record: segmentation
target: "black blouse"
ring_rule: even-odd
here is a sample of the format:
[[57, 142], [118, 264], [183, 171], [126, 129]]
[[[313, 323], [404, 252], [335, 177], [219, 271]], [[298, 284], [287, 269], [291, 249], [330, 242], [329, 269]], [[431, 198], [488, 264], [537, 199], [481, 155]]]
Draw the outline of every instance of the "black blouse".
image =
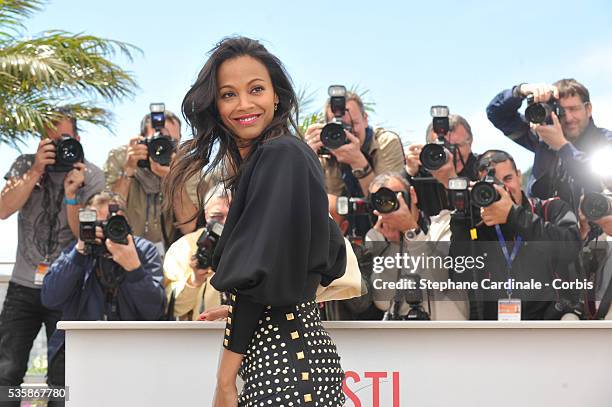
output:
[[216, 272], [210, 282], [217, 290], [231, 293], [230, 311], [224, 343], [225, 347], [237, 353], [245, 353], [265, 306], [287, 306], [314, 299], [319, 283], [325, 286], [344, 274], [346, 263], [346, 252], [344, 240], [338, 227], [328, 214], [328, 202], [321, 165], [315, 153], [301, 140], [293, 136], [282, 136], [262, 143], [245, 164], [223, 230], [213, 257], [213, 268]]

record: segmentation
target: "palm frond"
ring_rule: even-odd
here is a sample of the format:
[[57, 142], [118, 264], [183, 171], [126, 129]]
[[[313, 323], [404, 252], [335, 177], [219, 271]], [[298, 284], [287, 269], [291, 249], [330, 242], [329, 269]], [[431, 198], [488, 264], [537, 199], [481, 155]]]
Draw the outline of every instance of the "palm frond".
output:
[[42, 1], [38, 0], [0, 0], [0, 40], [4, 40], [13, 38], [13, 36], [19, 33], [19, 31], [25, 28], [22, 21], [41, 9]]

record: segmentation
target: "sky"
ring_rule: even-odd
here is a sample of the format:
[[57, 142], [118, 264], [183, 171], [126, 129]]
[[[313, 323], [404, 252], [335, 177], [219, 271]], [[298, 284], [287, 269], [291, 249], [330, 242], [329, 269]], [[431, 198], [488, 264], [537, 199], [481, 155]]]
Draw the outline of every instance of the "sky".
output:
[[[81, 136], [87, 159], [101, 167], [110, 148], [123, 144], [138, 133], [140, 121], [151, 102], [164, 102], [167, 109], [179, 113], [181, 101], [206, 60], [207, 52], [222, 38], [232, 35], [245, 35], [259, 40], [284, 63], [297, 89], [305, 89], [315, 97], [311, 109], [315, 110], [324, 104], [329, 84], [342, 84], [368, 91], [365, 100], [376, 104], [369, 123], [398, 131], [405, 145], [423, 140], [431, 105], [448, 105], [451, 112], [463, 115], [473, 127], [475, 152], [482, 152], [489, 148], [501, 148], [511, 153], [524, 171], [532, 164], [532, 154], [509, 141], [487, 121], [485, 106], [500, 91], [522, 82], [553, 82], [560, 78], [574, 77], [590, 89], [595, 124], [612, 129], [612, 1], [444, 1], [317, 1], [301, 2], [273, 1], [242, 1], [222, 2], [182, 0], [172, 2], [153, 0], [88, 2], [72, 0], [55, 0], [46, 4], [43, 10], [26, 21], [26, 35], [34, 35], [51, 29], [90, 34], [131, 43], [143, 51], [131, 62], [118, 58], [123, 67], [134, 73], [139, 86], [134, 97], [108, 107], [115, 113], [114, 134], [100, 128], [84, 126]], [[16, 245], [16, 216], [0, 222], [0, 261], [13, 261]], [[20, 152], [0, 144], [0, 170], [4, 175]], [[21, 147], [23, 153], [34, 152], [37, 141], [32, 140]]]

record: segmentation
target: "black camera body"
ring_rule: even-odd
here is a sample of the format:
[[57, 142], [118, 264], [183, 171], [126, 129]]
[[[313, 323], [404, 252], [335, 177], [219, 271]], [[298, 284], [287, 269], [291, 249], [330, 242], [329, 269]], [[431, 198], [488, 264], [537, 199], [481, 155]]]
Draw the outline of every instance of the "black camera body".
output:
[[106, 220], [97, 220], [97, 214], [95, 210], [84, 208], [79, 210], [79, 237], [88, 247], [97, 246], [101, 246], [96, 243], [96, 227], [100, 226], [103, 232], [104, 238], [120, 244], [128, 244], [128, 235], [132, 232], [129, 224], [124, 216], [118, 214], [119, 209], [118, 205], [113, 204], [109, 204], [109, 214]]
[[487, 207], [501, 199], [501, 197], [493, 185], [501, 183], [496, 179], [494, 168], [489, 168], [486, 175], [472, 187], [470, 194], [471, 200], [474, 205], [481, 208]]
[[342, 119], [346, 112], [346, 88], [341, 85], [333, 85], [328, 88], [328, 93], [330, 97], [330, 106], [333, 116], [332, 120], [323, 127], [321, 132], [320, 139], [324, 146], [318, 152], [319, 155], [330, 155], [329, 151], [350, 143], [345, 134], [345, 130], [352, 132], [352, 127], [343, 123]]
[[197, 249], [194, 257], [197, 261], [197, 269], [205, 269], [211, 267], [212, 263], [212, 256], [213, 254], [219, 239], [223, 231], [223, 224], [215, 220], [208, 222], [208, 223], [202, 232], [197, 242]]
[[[386, 187], [381, 187], [375, 192], [370, 194], [369, 201], [370, 207], [380, 213], [390, 213], [399, 209], [400, 205], [397, 195], [397, 193]], [[406, 191], [400, 191], [402, 197], [410, 209], [411, 206], [411, 199], [410, 194]]]
[[55, 163], [46, 166], [46, 171], [51, 172], [69, 172], [74, 168], [74, 164], [81, 162], [84, 162], [84, 152], [81, 143], [76, 139], [67, 134], [62, 134], [60, 140], [53, 141], [53, 145], [55, 146]]
[[344, 216], [364, 215], [368, 215], [372, 212], [372, 208], [370, 204], [369, 200], [359, 197], [352, 197], [340, 196], [337, 200], [336, 206], [336, 210], [339, 215]]
[[581, 204], [581, 209], [587, 220], [592, 222], [600, 219], [606, 216], [612, 215], [612, 195], [603, 193], [590, 192], [585, 194]]
[[525, 118], [530, 122], [536, 124], [545, 124], [552, 125], [553, 123], [551, 115], [553, 112], [559, 117], [563, 116], [566, 113], [557, 100], [552, 98], [549, 102], [543, 103], [538, 103], [534, 102], [534, 96], [530, 93], [527, 97], [527, 103], [528, 105], [525, 110]]
[[[402, 272], [401, 277], [404, 280], [413, 282], [413, 288], [407, 288], [397, 292], [389, 310], [384, 315], [383, 320], [431, 320], [430, 316], [425, 310], [422, 305], [423, 301], [423, 294], [420, 285], [421, 278], [419, 274], [413, 273], [406, 274]], [[410, 309], [406, 315], [400, 315], [400, 309], [404, 302], [408, 303]]]
[[[151, 127], [155, 130], [155, 134], [150, 138], [146, 138], [137, 143], [147, 145], [148, 156], [154, 161], [163, 166], [169, 166], [172, 158], [172, 156], [176, 149], [176, 142], [170, 137], [161, 133], [161, 131], [165, 125], [165, 107], [164, 103], [151, 103], [150, 106]], [[139, 168], [145, 168], [150, 169], [150, 163], [148, 159], [146, 160], [139, 160], [137, 164]]]
[[437, 139], [435, 142], [426, 144], [421, 151], [419, 158], [424, 168], [431, 171], [440, 169], [448, 160], [448, 152], [444, 149], [449, 147], [444, 136], [450, 131], [449, 110], [447, 106], [438, 105], [431, 107], [430, 111], [432, 118], [432, 130], [437, 135]]

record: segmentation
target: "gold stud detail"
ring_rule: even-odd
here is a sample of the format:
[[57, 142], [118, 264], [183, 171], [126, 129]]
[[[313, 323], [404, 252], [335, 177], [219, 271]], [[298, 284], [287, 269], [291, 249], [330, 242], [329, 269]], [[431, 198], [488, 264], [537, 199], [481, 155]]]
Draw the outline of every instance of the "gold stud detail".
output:
[[236, 295], [232, 294], [231, 295], [231, 300], [234, 301], [236, 300]]
[[294, 340], [299, 338], [299, 333], [296, 331], [292, 332], [291, 333], [291, 338], [294, 339]]
[[302, 372], [301, 375], [302, 380], [306, 381], [309, 380], [309, 372]]
[[227, 339], [225, 339], [224, 342], [224, 346], [228, 346], [228, 342], [229, 343]]
[[230, 324], [232, 323], [232, 321], [231, 317], [228, 317], [227, 319], [227, 323]]
[[230, 329], [225, 328], [227, 329], [225, 329], [225, 333], [228, 337], [229, 335], [230, 337], [231, 333]]
[[233, 312], [233, 306], [230, 305], [228, 310], [230, 314], [231, 313]]
[[312, 397], [310, 393], [304, 395], [304, 401], [306, 402], [310, 402], [312, 401]]
[[298, 351], [296, 355], [298, 360], [304, 359], [305, 355], [304, 357], [304, 352], [302, 351], [299, 352]]
[[290, 313], [286, 314], [286, 319], [288, 320], [292, 320], [294, 319], [294, 315], [293, 313]]

